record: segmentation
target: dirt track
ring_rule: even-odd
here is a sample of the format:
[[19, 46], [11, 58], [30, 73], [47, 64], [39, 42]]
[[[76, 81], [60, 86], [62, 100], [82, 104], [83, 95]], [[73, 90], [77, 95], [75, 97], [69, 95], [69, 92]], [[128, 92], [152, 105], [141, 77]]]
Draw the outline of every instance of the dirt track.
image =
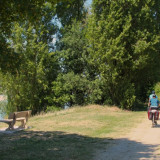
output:
[[104, 150], [103, 151], [99, 151], [98, 154], [96, 154], [95, 160], [160, 160], [160, 119], [156, 128], [151, 128], [151, 121], [147, 120], [149, 119], [144, 119], [143, 123], [139, 124], [137, 128], [132, 129], [130, 133], [124, 137], [119, 138], [114, 140], [111, 142], [112, 144]]

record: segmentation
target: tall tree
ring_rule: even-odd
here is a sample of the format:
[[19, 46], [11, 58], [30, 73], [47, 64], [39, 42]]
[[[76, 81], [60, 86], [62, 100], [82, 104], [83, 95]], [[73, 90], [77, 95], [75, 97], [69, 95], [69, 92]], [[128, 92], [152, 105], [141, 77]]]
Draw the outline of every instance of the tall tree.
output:
[[97, 0], [93, 0], [93, 8], [88, 29], [88, 35], [90, 43], [90, 53], [93, 59], [99, 70], [100, 77], [104, 82], [104, 87], [105, 97], [111, 100], [111, 103], [119, 105], [124, 108], [132, 108], [136, 98], [142, 97], [145, 98], [144, 91], [147, 91], [148, 87], [155, 82], [156, 77], [154, 76], [159, 73], [158, 70], [160, 64], [157, 59], [160, 57], [159, 50], [160, 41], [159, 40], [159, 23], [157, 17], [159, 17], [159, 14], [156, 9], [157, 6], [160, 7], [159, 1], [155, 0], [152, 1], [148, 0], [135, 1], [133, 0], [124, 0], [120, 1], [112, 0], [103, 0], [99, 1]]

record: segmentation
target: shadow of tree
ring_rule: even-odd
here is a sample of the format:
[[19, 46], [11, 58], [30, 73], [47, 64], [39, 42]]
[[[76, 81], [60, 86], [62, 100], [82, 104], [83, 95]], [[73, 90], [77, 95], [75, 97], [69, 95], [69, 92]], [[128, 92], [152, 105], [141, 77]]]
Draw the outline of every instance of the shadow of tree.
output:
[[[122, 160], [124, 160], [125, 152], [130, 152], [132, 157], [133, 154], [137, 159], [145, 157], [149, 158], [152, 156], [151, 152], [158, 146], [151, 145], [147, 145], [137, 142], [126, 139], [118, 139], [114, 140], [110, 138], [102, 138], [90, 137], [76, 134], [72, 134], [59, 131], [21, 131], [10, 134], [4, 134], [4, 133], [0, 135], [0, 159], [3, 160], [90, 160], [95, 159], [97, 150], [102, 150], [101, 156], [96, 160], [110, 160], [109, 158], [113, 152], [115, 158], [117, 153], [118, 154], [118, 150], [121, 149], [120, 143], [125, 145], [122, 151], [122, 155], [118, 155]], [[129, 145], [131, 145], [133, 149], [129, 151]], [[106, 147], [109, 145], [111, 147]], [[138, 152], [136, 151], [138, 147]], [[114, 149], [114, 152], [112, 150], [110, 149]]]
[[88, 160], [93, 158], [95, 149], [96, 150], [106, 146], [112, 139], [108, 138], [106, 142], [105, 139], [99, 138], [94, 138], [80, 135], [76, 134], [71, 134], [59, 131], [51, 131], [53, 132], [45, 131], [47, 132], [39, 131], [18, 131], [20, 132], [16, 132], [8, 134], [1, 133], [0, 138], [0, 159], [5, 160], [59, 160]]

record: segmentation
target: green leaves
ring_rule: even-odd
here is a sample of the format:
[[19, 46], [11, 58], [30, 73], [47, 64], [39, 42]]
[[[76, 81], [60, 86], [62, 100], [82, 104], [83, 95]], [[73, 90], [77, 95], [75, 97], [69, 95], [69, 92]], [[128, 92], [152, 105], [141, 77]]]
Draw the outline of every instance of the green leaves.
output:
[[[159, 4], [155, 1], [154, 3], [150, 1], [130, 1], [132, 0], [124, 1], [101, 1], [93, 0], [93, 12], [90, 18], [89, 22], [88, 33], [88, 37], [90, 44], [91, 55], [96, 64], [99, 69], [99, 73], [101, 77], [104, 77], [107, 88], [106, 90], [110, 93], [108, 99], [112, 99], [113, 104], [121, 105], [124, 108], [130, 108], [133, 106], [136, 96], [141, 93], [140, 89], [137, 93], [136, 87], [139, 86], [144, 88], [150, 85], [152, 80], [150, 78], [150, 82], [144, 78], [139, 79], [136, 75], [140, 75], [146, 77], [146, 74], [153, 72], [152, 67], [147, 71], [150, 65], [149, 61], [155, 59], [154, 53], [158, 56], [155, 52], [156, 49], [154, 43], [157, 43], [157, 39], [152, 37], [157, 37], [157, 26], [154, 15], [157, 11], [155, 10], [155, 6]], [[159, 63], [156, 64], [159, 66]], [[106, 4], [108, 5], [101, 5]]]
[[56, 106], [60, 106], [62, 107], [66, 105], [69, 106], [77, 105], [81, 105], [92, 104], [101, 99], [101, 95], [102, 93], [99, 87], [99, 83], [101, 83], [97, 80], [89, 81], [86, 76], [75, 74], [73, 72], [69, 72], [69, 73], [63, 75], [59, 75], [57, 79], [57, 81], [53, 82], [53, 88], [52, 86], [53, 95], [53, 99], [52, 103], [55, 103]]
[[[84, 6], [85, 0], [57, 1], [46, 1], [42, 0], [38, 1], [35, 0], [30, 3], [26, 1], [24, 5], [16, 1], [9, 3], [5, 1], [3, 6], [7, 6], [12, 9], [7, 13], [2, 5], [0, 21], [1, 22], [0, 30], [2, 33], [0, 37], [0, 50], [2, 54], [0, 56], [1, 67], [4, 73], [8, 70], [11, 74], [7, 73], [6, 76], [9, 77], [9, 82], [6, 86], [10, 99], [11, 105], [20, 109], [28, 107], [32, 109], [35, 113], [42, 110], [54, 110], [55, 106], [63, 107], [66, 105], [70, 106], [75, 105], [82, 105], [91, 103], [112, 104], [118, 105], [123, 108], [132, 109], [136, 101], [144, 101], [149, 90], [159, 78], [159, 69], [160, 65], [159, 60], [160, 56], [159, 52], [160, 48], [159, 25], [159, 13], [160, 3], [156, 0], [143, 0], [139, 1], [131, 0], [123, 0], [119, 1], [113, 0], [93, 0], [92, 13], [87, 15], [87, 11]], [[56, 37], [53, 44], [53, 36]], [[12, 90], [12, 85], [15, 85]]]
[[20, 57], [21, 57], [21, 61], [20, 61], [16, 71], [13, 75], [9, 73], [5, 74], [4, 77], [6, 77], [3, 83], [4, 88], [6, 91], [9, 98], [8, 111], [19, 110], [23, 110], [30, 109], [35, 113], [44, 110], [45, 97], [47, 96], [49, 81], [50, 81], [54, 80], [47, 80], [48, 76], [46, 70], [47, 72], [48, 67], [46, 63], [46, 62], [50, 58], [47, 44], [42, 41], [41, 40], [41, 35], [37, 34], [39, 30], [38, 29], [42, 30], [42, 25], [40, 28], [36, 28], [29, 23], [26, 22], [26, 23], [20, 26], [18, 23], [15, 24], [14, 29], [12, 32], [12, 38], [9, 40], [10, 44], [10, 48], [13, 49], [16, 54]]
[[52, 98], [53, 99], [49, 98], [48, 99], [52, 105], [53, 104], [56, 106], [65, 107], [63, 106], [83, 105], [98, 102], [101, 98], [100, 80], [96, 76], [96, 70], [92, 63], [90, 61], [88, 50], [88, 45], [87, 43], [85, 26], [80, 22], [78, 22], [74, 21], [72, 25], [67, 27], [66, 28], [65, 32], [59, 44], [61, 50], [56, 52], [58, 57], [61, 69], [61, 73], [58, 76], [56, 80], [52, 84]]

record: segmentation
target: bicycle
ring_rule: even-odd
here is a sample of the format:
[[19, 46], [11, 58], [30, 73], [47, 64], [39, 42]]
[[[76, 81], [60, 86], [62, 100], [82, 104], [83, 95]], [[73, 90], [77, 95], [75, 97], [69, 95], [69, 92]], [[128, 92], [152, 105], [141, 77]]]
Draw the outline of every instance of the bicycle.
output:
[[152, 121], [152, 127], [155, 127], [157, 125], [157, 121], [159, 118], [159, 110], [158, 109], [160, 108], [156, 107], [152, 107], [154, 106], [150, 107], [149, 106], [148, 113], [148, 119]]

